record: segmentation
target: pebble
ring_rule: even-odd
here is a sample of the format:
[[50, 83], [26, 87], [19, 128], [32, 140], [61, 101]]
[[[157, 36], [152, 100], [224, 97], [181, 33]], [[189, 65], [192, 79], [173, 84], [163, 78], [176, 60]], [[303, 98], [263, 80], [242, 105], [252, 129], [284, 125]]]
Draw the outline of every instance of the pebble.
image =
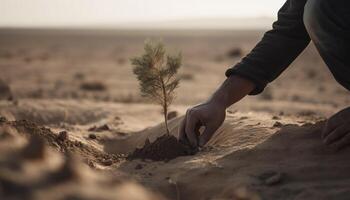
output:
[[97, 136], [94, 134], [89, 134], [88, 138], [89, 136], [89, 139], [97, 139]]
[[102, 163], [103, 165], [108, 166], [112, 165], [113, 163], [113, 161], [111, 160], [103, 160]]
[[284, 125], [280, 122], [276, 121], [273, 125], [273, 127], [282, 127]]
[[68, 132], [66, 131], [63, 131], [59, 132], [59, 133], [57, 137], [57, 140], [61, 141], [65, 141], [68, 140]]

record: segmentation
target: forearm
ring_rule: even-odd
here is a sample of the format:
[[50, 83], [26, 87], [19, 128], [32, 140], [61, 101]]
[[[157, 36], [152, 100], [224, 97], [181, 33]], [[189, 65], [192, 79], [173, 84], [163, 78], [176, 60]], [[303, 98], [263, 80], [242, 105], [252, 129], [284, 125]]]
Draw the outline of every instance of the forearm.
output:
[[253, 81], [256, 87], [254, 89], [250, 94], [255, 95], [261, 93], [268, 83], [269, 83], [276, 79], [306, 47], [310, 41], [310, 38], [305, 28], [303, 21], [304, 5], [305, 7], [306, 0], [287, 0], [278, 13], [278, 20], [273, 25], [273, 29], [265, 33], [261, 41], [254, 47], [250, 53], [246, 55], [243, 59], [232, 68], [228, 69], [225, 74], [226, 76], [237, 75]]
[[209, 102], [211, 102], [223, 107], [225, 109], [240, 100], [251, 92], [255, 87], [254, 83], [251, 81], [247, 79], [237, 76], [233, 75], [229, 77], [222, 83], [222, 84], [215, 92], [209, 100]]

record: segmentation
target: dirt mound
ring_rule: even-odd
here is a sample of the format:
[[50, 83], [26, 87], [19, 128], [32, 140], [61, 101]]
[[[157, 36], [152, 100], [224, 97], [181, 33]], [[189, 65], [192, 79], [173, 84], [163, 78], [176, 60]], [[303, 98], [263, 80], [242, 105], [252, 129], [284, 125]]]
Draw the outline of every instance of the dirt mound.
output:
[[[0, 122], [0, 126], [9, 126], [15, 128], [19, 132], [25, 134], [29, 136], [34, 136], [42, 138], [48, 145], [61, 152], [65, 152], [76, 153], [80, 155], [84, 158], [86, 162], [90, 164], [95, 162], [104, 165], [110, 165], [119, 161], [124, 157], [123, 155], [111, 154], [106, 153], [99, 150], [91, 146], [85, 144], [79, 141], [74, 141], [69, 139], [67, 132], [63, 131], [59, 134], [54, 133], [48, 128], [43, 127], [36, 124], [30, 121], [26, 120], [21, 120], [17, 121], [8, 121]], [[67, 137], [62, 137], [62, 133], [66, 133]]]
[[175, 136], [171, 135], [164, 135], [162, 136], [157, 138], [154, 142], [150, 143], [148, 139], [142, 148], [136, 148], [134, 152], [128, 156], [128, 159], [135, 159], [139, 158], [144, 159], [150, 159], [156, 161], [166, 161], [171, 160], [180, 156], [194, 155], [194, 154], [198, 151], [194, 149], [188, 144], [183, 143], [185, 142], [179, 142]]
[[162, 200], [165, 199], [149, 191], [140, 185], [133, 182], [118, 172], [110, 173], [104, 173], [98, 170], [93, 170], [82, 164], [79, 158], [69, 153], [63, 154], [48, 148], [42, 139], [38, 136], [25, 137], [27, 136], [19, 133], [12, 127], [3, 124], [0, 128], [0, 199], [3, 200], [34, 200], [70, 200], [74, 199], [79, 200], [95, 199], [114, 200]]

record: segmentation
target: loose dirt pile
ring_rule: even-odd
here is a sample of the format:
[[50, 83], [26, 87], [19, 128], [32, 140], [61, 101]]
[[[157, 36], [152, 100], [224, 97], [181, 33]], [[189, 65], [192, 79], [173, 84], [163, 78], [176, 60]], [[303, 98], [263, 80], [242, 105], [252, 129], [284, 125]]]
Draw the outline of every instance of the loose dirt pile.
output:
[[156, 161], [167, 161], [171, 160], [180, 156], [194, 155], [195, 154], [197, 150], [192, 148], [190, 145], [183, 142], [179, 142], [175, 136], [171, 135], [164, 135], [158, 138], [153, 142], [151, 144], [149, 140], [147, 140], [142, 148], [136, 148], [134, 152], [128, 156], [128, 159], [138, 159], [136, 158], [144, 159], [148, 159]]
[[73, 200], [71, 199], [82, 200], [100, 199], [109, 200], [164, 200], [164, 198], [150, 192], [141, 186], [133, 182], [126, 177], [116, 171], [111, 173], [94, 170], [81, 163], [80, 159], [69, 153], [64, 154], [47, 147], [44, 140], [39, 136], [33, 136], [27, 137], [28, 135], [18, 133], [14, 127], [2, 123], [0, 128], [0, 200], [48, 200]]
[[87, 145], [79, 141], [70, 140], [68, 136], [70, 134], [65, 131], [63, 131], [58, 134], [54, 133], [48, 128], [43, 127], [36, 124], [30, 121], [26, 120], [10, 121], [6, 121], [6, 119], [2, 119], [0, 122], [0, 126], [9, 126], [15, 128], [18, 132], [30, 137], [35, 136], [40, 138], [44, 140], [48, 145], [61, 152], [75, 153], [82, 156], [87, 163], [92, 166], [96, 163], [107, 166], [117, 162], [126, 157], [122, 155], [110, 154], [106, 153], [95, 148]]

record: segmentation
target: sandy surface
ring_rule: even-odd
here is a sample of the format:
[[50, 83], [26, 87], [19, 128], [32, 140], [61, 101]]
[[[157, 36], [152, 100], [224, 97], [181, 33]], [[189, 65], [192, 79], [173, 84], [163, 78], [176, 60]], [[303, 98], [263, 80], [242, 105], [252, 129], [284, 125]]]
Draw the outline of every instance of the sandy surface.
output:
[[[165, 133], [160, 107], [149, 103], [139, 95], [136, 80], [132, 73], [128, 58], [142, 52], [143, 40], [148, 37], [162, 37], [165, 43], [174, 50], [183, 50], [184, 65], [181, 71], [182, 80], [175, 103], [170, 109], [177, 112], [177, 117], [171, 120], [169, 126], [172, 134], [176, 136], [179, 123], [187, 107], [204, 100], [224, 78], [223, 73], [227, 67], [237, 62], [255, 43], [261, 35], [261, 31], [201, 32], [111, 32], [105, 33], [87, 32], [34, 32], [1, 30], [0, 35], [0, 90], [0, 116], [5, 117], [0, 123], [0, 199], [182, 199], [318, 199], [348, 199], [350, 195], [349, 149], [337, 152], [323, 145], [319, 135], [325, 119], [350, 104], [349, 93], [336, 83], [312, 45], [293, 63], [291, 67], [259, 96], [249, 97], [227, 110], [227, 118], [208, 145], [195, 155], [179, 157], [171, 161], [129, 160], [125, 159], [128, 153], [143, 145], [148, 138], [151, 142]], [[234, 48], [242, 49], [243, 55], [234, 57], [226, 55]]]

